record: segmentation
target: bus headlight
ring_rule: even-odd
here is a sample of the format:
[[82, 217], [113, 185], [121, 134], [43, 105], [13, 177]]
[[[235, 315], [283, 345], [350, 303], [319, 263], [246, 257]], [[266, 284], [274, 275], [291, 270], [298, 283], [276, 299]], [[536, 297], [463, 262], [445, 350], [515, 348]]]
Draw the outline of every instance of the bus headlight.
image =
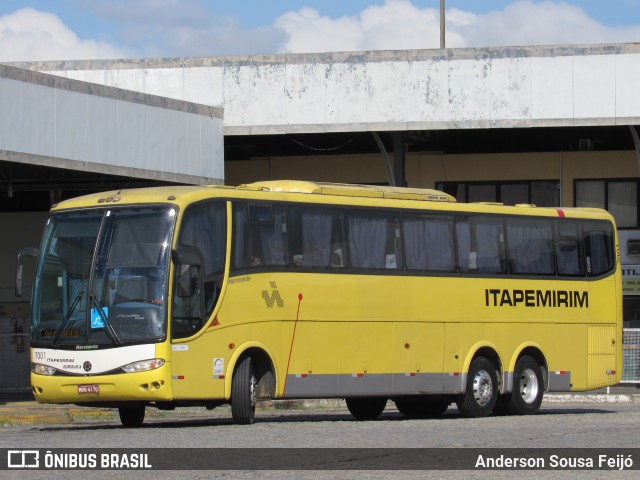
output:
[[31, 366], [31, 372], [39, 375], [52, 376], [56, 373], [57, 369], [51, 366], [43, 364], [37, 363], [32, 363]]
[[164, 359], [152, 359], [134, 362], [121, 367], [125, 373], [131, 373], [147, 371], [159, 368], [164, 365], [165, 362]]

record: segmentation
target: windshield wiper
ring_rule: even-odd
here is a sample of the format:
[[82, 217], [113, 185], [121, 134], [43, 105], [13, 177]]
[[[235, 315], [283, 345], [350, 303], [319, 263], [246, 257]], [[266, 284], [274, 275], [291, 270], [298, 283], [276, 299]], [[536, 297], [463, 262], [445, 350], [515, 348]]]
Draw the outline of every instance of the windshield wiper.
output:
[[57, 330], [52, 345], [54, 348], [58, 346], [62, 339], [62, 335], [72, 315], [80, 301], [84, 293], [81, 289], [76, 296], [73, 302]]
[[99, 302], [95, 293], [91, 292], [90, 291], [89, 296], [91, 300], [91, 304], [96, 308], [104, 324], [105, 331], [107, 335], [113, 343], [117, 345], [122, 344], [122, 341], [117, 333], [113, 327], [109, 322], [107, 316], [106, 316], [102, 307]]

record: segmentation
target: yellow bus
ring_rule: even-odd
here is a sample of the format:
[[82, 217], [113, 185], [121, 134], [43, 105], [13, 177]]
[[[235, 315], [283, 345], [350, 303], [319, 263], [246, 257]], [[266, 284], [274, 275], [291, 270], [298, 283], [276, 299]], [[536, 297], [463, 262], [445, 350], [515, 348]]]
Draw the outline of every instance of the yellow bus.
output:
[[229, 403], [235, 423], [253, 423], [257, 400], [270, 399], [343, 398], [356, 419], [376, 419], [390, 400], [407, 417], [441, 416], [453, 402], [465, 416], [480, 417], [494, 413], [531, 414], [538, 411], [545, 391], [582, 391], [616, 384], [622, 376], [622, 316], [621, 273], [614, 220], [605, 210], [457, 203], [453, 197], [435, 190], [290, 181], [266, 181], [238, 186], [174, 186], [116, 191], [64, 201], [52, 207], [39, 250], [25, 249], [19, 253], [16, 290], [21, 290], [22, 256], [38, 254], [32, 293], [31, 382], [36, 401], [118, 408], [123, 426], [140, 426], [148, 406], [169, 410], [182, 406], [214, 407]]

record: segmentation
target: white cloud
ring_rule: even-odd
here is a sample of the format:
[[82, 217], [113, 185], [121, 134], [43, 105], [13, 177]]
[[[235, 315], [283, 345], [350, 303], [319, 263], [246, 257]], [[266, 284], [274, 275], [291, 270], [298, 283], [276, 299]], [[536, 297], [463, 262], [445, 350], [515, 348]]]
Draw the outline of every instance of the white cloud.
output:
[[453, 25], [454, 30], [460, 34], [464, 42], [462, 46], [485, 46], [565, 44], [623, 43], [640, 40], [640, 23], [632, 27], [608, 27], [591, 18], [577, 5], [563, 2], [547, 1], [535, 3], [529, 0], [521, 0], [508, 5], [504, 10], [476, 16], [475, 20], [465, 25]]
[[[446, 47], [515, 46], [553, 44], [565, 44], [622, 43], [640, 40], [640, 24], [630, 27], [607, 27], [592, 19], [577, 5], [554, 1], [534, 2], [530, 0], [520, 0], [509, 5], [503, 10], [480, 15], [453, 8], [446, 10]], [[336, 19], [320, 16], [316, 10], [308, 8], [286, 13], [276, 20], [275, 25], [288, 33], [288, 39], [280, 50], [284, 52], [315, 52], [365, 50], [439, 48], [440, 22], [438, 8], [419, 8], [409, 0], [386, 0], [383, 5], [368, 7], [356, 16], [349, 16]]]
[[210, 14], [203, 6], [202, 0], [77, 0], [83, 8], [112, 23], [116, 28], [118, 37], [126, 44], [134, 45], [148, 57], [233, 55], [267, 53], [274, 53], [286, 39], [285, 32], [272, 26], [252, 29], [242, 29], [237, 18]]
[[[409, 0], [387, 0], [382, 4], [369, 6], [357, 14], [335, 18], [321, 15], [317, 10], [307, 7], [281, 14], [271, 25], [251, 29], [243, 28], [238, 18], [217, 16], [203, 7], [203, 0], [76, 0], [75, 6], [97, 17], [116, 30], [111, 34], [124, 48], [109, 42], [80, 38], [54, 14], [26, 8], [0, 17], [0, 62], [17, 61], [151, 57], [234, 55], [249, 55], [282, 52], [321, 52], [439, 48], [439, 9], [436, 1], [433, 7], [421, 8]], [[640, 24], [627, 27], [608, 27], [592, 19], [578, 6], [579, 2], [517, 0], [501, 10], [481, 15], [451, 7], [446, 12], [447, 27], [446, 40], [447, 47], [515, 46], [519, 45], [617, 43], [640, 41]]]
[[81, 39], [55, 15], [30, 8], [24, 8], [0, 17], [0, 61], [7, 62], [49, 60], [123, 58], [131, 54], [108, 43]]

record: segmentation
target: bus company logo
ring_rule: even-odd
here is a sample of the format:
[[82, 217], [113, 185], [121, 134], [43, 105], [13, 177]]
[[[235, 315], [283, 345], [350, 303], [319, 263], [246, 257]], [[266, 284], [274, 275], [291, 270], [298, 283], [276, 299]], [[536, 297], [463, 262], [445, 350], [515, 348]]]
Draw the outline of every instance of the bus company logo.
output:
[[84, 371], [88, 372], [91, 371], [92, 367], [92, 364], [88, 361], [86, 361], [83, 363], [83, 367]]
[[284, 301], [281, 297], [279, 292], [277, 288], [276, 282], [270, 281], [270, 285], [272, 289], [271, 294], [266, 290], [262, 290], [262, 296], [268, 309], [273, 307], [275, 303], [280, 308], [284, 307]]
[[22, 469], [39, 468], [40, 464], [39, 457], [39, 450], [7, 450], [7, 468]]

